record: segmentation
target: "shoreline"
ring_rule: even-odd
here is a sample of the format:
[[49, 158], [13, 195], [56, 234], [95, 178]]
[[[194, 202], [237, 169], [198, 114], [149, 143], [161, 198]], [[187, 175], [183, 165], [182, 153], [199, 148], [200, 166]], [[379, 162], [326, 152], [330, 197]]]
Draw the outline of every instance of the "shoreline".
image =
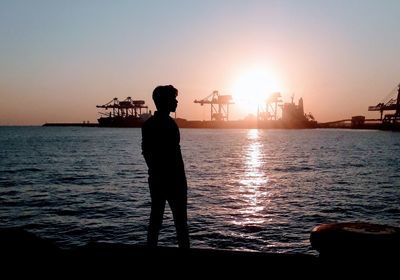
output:
[[[53, 269], [74, 273], [79, 272], [102, 273], [106, 271], [114, 274], [123, 272], [126, 277], [126, 272], [136, 275], [151, 274], [158, 275], [171, 272], [184, 275], [201, 274], [216, 274], [237, 276], [237, 273], [243, 273], [248, 276], [253, 275], [257, 277], [261, 275], [296, 275], [313, 276], [313, 273], [330, 271], [341, 276], [343, 272], [357, 275], [370, 273], [371, 269], [381, 274], [393, 275], [397, 270], [398, 255], [397, 250], [390, 250], [378, 248], [364, 248], [357, 252], [351, 249], [337, 251], [330, 255], [324, 257], [300, 253], [277, 253], [194, 248], [186, 249], [180, 249], [176, 247], [150, 247], [143, 245], [122, 244], [110, 242], [90, 242], [83, 246], [67, 249], [61, 249], [50, 240], [42, 239], [20, 227], [14, 228], [0, 228], [0, 255], [3, 267], [10, 270], [12, 274], [25, 274], [24, 270], [14, 269], [24, 267], [33, 267], [35, 273], [51, 273]], [[364, 244], [362, 237], [360, 242]], [[30, 276], [32, 271], [28, 271]]]
[[[400, 130], [400, 126], [385, 126], [380, 123], [367, 123], [360, 125], [353, 126], [351, 123], [341, 122], [317, 123], [287, 123], [280, 121], [272, 121], [259, 123], [251, 121], [190, 121], [178, 119], [176, 121], [179, 128], [209, 129], [319, 129], [357, 129], [380, 130]], [[140, 128], [142, 125], [126, 126], [102, 126], [97, 123], [47, 123], [38, 126], [49, 127], [69, 127], [73, 126], [78, 127], [106, 127], [111, 128], [115, 127], [120, 128]]]
[[286, 265], [310, 271], [316, 267], [319, 262], [318, 257], [310, 254], [292, 253], [276, 253], [197, 248], [183, 249], [176, 247], [149, 247], [145, 245], [138, 245], [107, 242], [90, 242], [85, 245], [69, 249], [61, 249], [50, 240], [40, 238], [20, 227], [15, 228], [0, 228], [0, 255], [3, 260], [20, 265], [57, 265], [63, 268], [86, 268], [90, 266], [98, 268], [108, 268], [123, 267], [130, 270], [134, 270], [136, 275], [138, 271], [148, 273], [147, 267], [153, 267], [157, 275], [159, 268], [177, 270], [174, 272], [195, 271], [233, 273], [239, 272], [262, 273], [266, 267], [270, 271], [277, 271]]
[[[338, 129], [361, 130], [372, 130], [395, 131], [400, 131], [400, 124], [391, 126], [379, 124], [369, 124], [353, 126], [350, 124], [342, 124], [320, 123], [313, 125], [294, 125], [278, 123], [271, 123], [259, 125], [251, 123], [239, 121], [220, 122], [210, 121], [187, 121], [182, 123], [178, 123], [178, 127], [182, 129], [188, 128], [191, 129], [286, 129], [290, 130], [297, 129]], [[101, 126], [97, 123], [44, 123], [46, 124], [36, 126], [47, 127], [77, 127], [122, 128], [141, 128], [141, 126]], [[6, 127], [12, 127], [11, 125]]]

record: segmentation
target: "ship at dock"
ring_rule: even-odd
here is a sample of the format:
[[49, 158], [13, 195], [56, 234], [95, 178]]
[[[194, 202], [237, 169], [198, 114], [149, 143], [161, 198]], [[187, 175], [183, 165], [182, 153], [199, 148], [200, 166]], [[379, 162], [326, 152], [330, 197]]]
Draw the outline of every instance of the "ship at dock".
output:
[[[380, 118], [372, 118], [368, 119], [364, 116], [360, 115], [354, 116], [350, 118], [321, 123], [317, 122], [311, 113], [305, 113], [303, 98], [299, 99], [297, 104], [295, 104], [293, 95], [291, 102], [283, 103], [279, 92], [274, 93], [262, 104], [258, 107], [256, 116], [249, 116], [241, 120], [229, 120], [229, 106], [235, 104], [231, 95], [220, 95], [219, 91], [214, 91], [205, 98], [193, 101], [197, 104], [210, 106], [210, 118], [207, 120], [188, 120], [174, 117], [179, 128], [241, 128], [246, 129], [250, 128], [273, 129], [329, 128], [374, 129], [400, 131], [400, 83], [380, 102], [376, 105], [368, 107], [368, 111], [373, 111], [380, 112]], [[97, 126], [104, 127], [141, 127], [146, 120], [152, 115], [144, 100], [134, 100], [129, 96], [124, 100], [120, 102], [117, 97], [103, 105], [98, 105], [95, 107], [103, 109], [98, 119], [98, 123], [91, 123], [87, 120], [80, 123], [46, 123], [42, 126], [76, 126], [93, 127]]]
[[300, 97], [298, 104], [295, 104], [293, 95], [291, 102], [285, 103], [281, 100], [281, 94], [278, 92], [272, 93], [268, 99], [257, 107], [257, 116], [250, 115], [242, 120], [229, 120], [229, 107], [234, 104], [233, 99], [231, 95], [222, 95], [217, 91], [213, 91], [211, 94], [200, 100], [194, 100], [194, 103], [210, 106], [210, 119], [201, 121], [191, 121], [183, 119], [176, 119], [178, 126], [184, 128], [254, 128], [267, 129], [271, 128], [282, 129], [288, 129], [317, 128], [317, 123], [311, 113], [304, 113], [303, 99]]
[[148, 108], [143, 100], [134, 100], [130, 97], [128, 97], [124, 100], [119, 102], [118, 98], [115, 98], [109, 102], [103, 105], [98, 105], [95, 107], [103, 109], [103, 112], [99, 112], [101, 116], [98, 120], [99, 127], [141, 127], [146, 120], [151, 116], [151, 112], [149, 112]]
[[[274, 128], [317, 128], [317, 123], [311, 113], [307, 114], [304, 113], [303, 99], [300, 98], [298, 104], [294, 104], [292, 95], [292, 102], [286, 103], [282, 102], [280, 93], [274, 93], [263, 104], [258, 107], [257, 116], [251, 116], [241, 120], [229, 120], [229, 106], [235, 104], [231, 95], [222, 95], [216, 90], [203, 99], [193, 101], [197, 104], [210, 106], [210, 120], [188, 120], [180, 118], [175, 118], [177, 125], [181, 128]], [[118, 97], [103, 105], [98, 105], [95, 107], [103, 109], [98, 120], [99, 127], [141, 127], [146, 120], [151, 116], [151, 113], [143, 100], [133, 100], [130, 96], [124, 100], [119, 102]]]

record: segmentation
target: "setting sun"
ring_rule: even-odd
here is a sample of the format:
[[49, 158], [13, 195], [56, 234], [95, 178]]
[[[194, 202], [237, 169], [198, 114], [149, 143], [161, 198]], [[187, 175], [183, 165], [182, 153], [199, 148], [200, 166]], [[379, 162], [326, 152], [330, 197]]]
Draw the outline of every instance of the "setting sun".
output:
[[275, 76], [270, 73], [266, 70], [261, 68], [254, 68], [243, 73], [239, 76], [233, 84], [232, 88], [233, 98], [237, 104], [241, 104], [241, 110], [242, 110], [249, 114], [255, 114], [259, 105], [264, 103], [270, 95], [270, 94], [274, 92], [279, 91], [279, 85], [278, 81]]

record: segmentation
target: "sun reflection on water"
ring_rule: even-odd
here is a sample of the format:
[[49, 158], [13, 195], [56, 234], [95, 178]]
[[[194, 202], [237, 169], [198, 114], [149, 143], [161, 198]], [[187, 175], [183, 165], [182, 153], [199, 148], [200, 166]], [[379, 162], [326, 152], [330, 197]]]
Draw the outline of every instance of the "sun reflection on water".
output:
[[264, 216], [261, 212], [268, 206], [265, 204], [268, 199], [269, 194], [266, 190], [266, 186], [268, 182], [268, 178], [264, 171], [263, 147], [264, 143], [260, 140], [260, 131], [256, 129], [248, 131], [247, 138], [248, 144], [245, 148], [243, 158], [244, 162], [244, 172], [239, 181], [240, 186], [238, 196], [242, 202], [240, 203], [241, 207], [239, 209], [239, 218], [233, 223], [240, 225], [258, 225], [266, 222]]

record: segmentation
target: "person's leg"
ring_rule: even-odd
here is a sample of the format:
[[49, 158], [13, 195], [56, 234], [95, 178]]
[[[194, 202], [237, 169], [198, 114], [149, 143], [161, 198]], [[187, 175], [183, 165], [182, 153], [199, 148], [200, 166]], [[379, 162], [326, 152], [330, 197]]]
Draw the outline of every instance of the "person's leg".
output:
[[147, 245], [150, 246], [157, 246], [158, 242], [159, 232], [160, 232], [163, 220], [163, 217], [165, 206], [166, 201], [164, 197], [159, 194], [155, 194], [153, 191], [151, 194], [151, 210], [147, 236]]
[[176, 229], [178, 244], [179, 248], [189, 248], [190, 246], [188, 227], [187, 220], [187, 198], [186, 194], [180, 194], [173, 197], [168, 200], [173, 216], [174, 222]]

